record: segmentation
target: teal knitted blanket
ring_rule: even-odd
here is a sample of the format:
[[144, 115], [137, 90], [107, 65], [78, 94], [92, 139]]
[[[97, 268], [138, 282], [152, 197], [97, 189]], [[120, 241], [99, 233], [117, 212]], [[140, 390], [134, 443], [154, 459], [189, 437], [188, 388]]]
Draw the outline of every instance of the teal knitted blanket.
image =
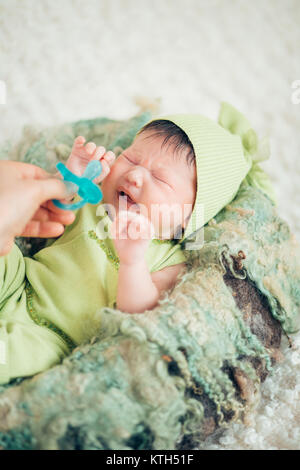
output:
[[[290, 335], [300, 329], [300, 246], [285, 221], [280, 218], [271, 200], [258, 189], [243, 183], [235, 199], [204, 227], [204, 246], [199, 250], [186, 250], [188, 271], [180, 280], [172, 292], [165, 295], [156, 308], [143, 314], [130, 314], [107, 308], [101, 310], [101, 331], [97, 330], [96, 325], [89, 325], [91, 341], [78, 347], [60, 364], [32, 378], [18, 379], [0, 388], [0, 447], [10, 449], [179, 449], [187, 437], [196, 435], [198, 440], [208, 434], [207, 409], [213, 410], [213, 429], [226, 426], [231, 420], [243, 420], [258, 402], [261, 378], [253, 364], [256, 359], [269, 374], [274, 366], [274, 349], [266, 346], [251, 329], [230, 288], [223, 279], [227, 271], [236, 279], [243, 279], [254, 287], [284, 334]], [[143, 113], [124, 122], [101, 118], [81, 121], [37, 132], [27, 128], [18, 144], [7, 142], [0, 150], [0, 158], [9, 158], [33, 163], [54, 172], [57, 160], [66, 161], [75, 137], [81, 135], [114, 151], [117, 155], [130, 144], [135, 134], [151, 117], [149, 113]], [[24, 239], [17, 242], [25, 255], [32, 254], [43, 246], [44, 240]], [[233, 371], [240, 371], [253, 391], [246, 397], [239, 392]]]

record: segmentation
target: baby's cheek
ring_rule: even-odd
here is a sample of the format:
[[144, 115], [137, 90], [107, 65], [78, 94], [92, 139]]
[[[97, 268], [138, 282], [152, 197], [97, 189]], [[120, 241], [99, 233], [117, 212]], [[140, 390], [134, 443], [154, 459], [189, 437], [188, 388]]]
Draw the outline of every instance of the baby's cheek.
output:
[[102, 188], [104, 191], [108, 191], [110, 189], [108, 188], [112, 189], [114, 184], [114, 180], [116, 179], [114, 172], [113, 167], [111, 167], [109, 172], [105, 178], [103, 179], [102, 184]]
[[110, 183], [117, 180], [122, 174], [123, 173], [122, 170], [120, 163], [117, 161], [115, 161], [110, 168], [110, 172], [107, 178], [109, 179]]

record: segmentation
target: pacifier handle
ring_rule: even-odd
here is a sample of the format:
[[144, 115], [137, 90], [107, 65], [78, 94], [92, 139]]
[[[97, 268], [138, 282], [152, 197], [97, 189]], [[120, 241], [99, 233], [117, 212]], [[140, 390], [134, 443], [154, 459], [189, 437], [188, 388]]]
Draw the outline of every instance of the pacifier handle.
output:
[[55, 206], [65, 210], [72, 210], [77, 209], [83, 206], [87, 203], [96, 204], [101, 201], [103, 195], [101, 190], [93, 181], [96, 177], [100, 175], [102, 171], [102, 164], [98, 161], [94, 160], [89, 162], [82, 176], [75, 175], [61, 162], [57, 163], [56, 167], [63, 177], [63, 180], [70, 191], [78, 192], [78, 195], [82, 197], [82, 200], [72, 204], [65, 204], [56, 199], [51, 200]]

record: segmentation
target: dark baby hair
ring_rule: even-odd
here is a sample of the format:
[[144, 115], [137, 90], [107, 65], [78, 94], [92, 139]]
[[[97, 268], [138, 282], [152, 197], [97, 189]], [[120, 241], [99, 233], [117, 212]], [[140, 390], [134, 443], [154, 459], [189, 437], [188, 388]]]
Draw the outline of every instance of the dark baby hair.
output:
[[186, 155], [186, 158], [188, 165], [195, 165], [195, 156], [193, 146], [188, 137], [186, 133], [179, 127], [174, 123], [170, 121], [162, 119], [158, 119], [146, 124], [139, 130], [138, 135], [145, 131], [153, 131], [151, 136], [166, 136], [162, 144], [162, 148], [169, 143], [169, 145], [173, 145], [175, 148], [175, 152], [186, 149], [189, 151]]

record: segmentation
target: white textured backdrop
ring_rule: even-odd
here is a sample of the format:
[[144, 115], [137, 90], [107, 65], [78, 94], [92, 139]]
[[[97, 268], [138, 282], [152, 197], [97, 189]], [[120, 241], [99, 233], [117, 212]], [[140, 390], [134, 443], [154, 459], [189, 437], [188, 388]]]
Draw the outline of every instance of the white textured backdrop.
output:
[[[300, 240], [299, 196], [300, 168], [300, 102], [300, 44], [300, 0], [158, 0], [47, 0], [0, 0], [0, 144], [8, 138], [18, 139], [24, 125], [47, 126], [80, 119], [101, 116], [124, 119], [138, 112], [135, 96], [144, 96], [152, 100], [160, 98], [160, 113], [185, 112], [201, 113], [216, 120], [221, 100], [229, 101], [246, 115], [260, 136], [269, 135], [271, 139], [272, 156], [262, 166], [271, 175], [279, 200], [279, 212]], [[294, 350], [285, 351], [286, 359], [267, 380], [262, 387], [262, 402], [250, 426], [234, 425], [217, 441], [204, 443], [204, 449], [300, 449], [300, 335], [296, 335]], [[299, 88], [294, 90], [291, 85], [298, 80]], [[3, 104], [3, 94], [6, 87], [6, 102]]]

